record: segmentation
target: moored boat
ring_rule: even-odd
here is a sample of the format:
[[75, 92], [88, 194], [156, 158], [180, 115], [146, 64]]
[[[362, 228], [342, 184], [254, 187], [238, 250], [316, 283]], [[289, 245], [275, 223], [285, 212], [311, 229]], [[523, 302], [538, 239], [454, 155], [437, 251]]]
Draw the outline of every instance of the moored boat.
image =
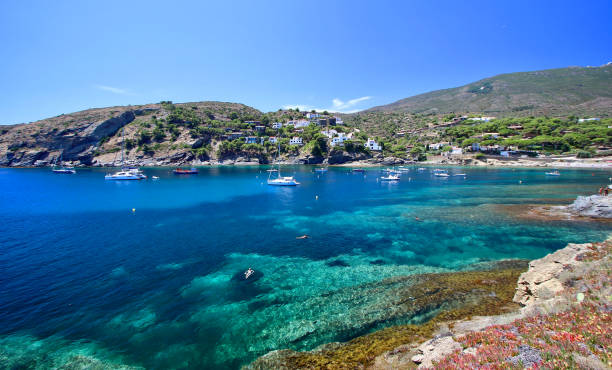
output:
[[560, 176], [560, 172], [556, 170], [555, 171], [547, 172], [544, 174], [547, 176]]
[[398, 181], [400, 180], [400, 176], [390, 174], [387, 176], [383, 176], [379, 179], [382, 181]]
[[198, 174], [198, 170], [195, 168], [193, 167], [189, 169], [176, 168], [173, 172], [173, 173], [178, 175], [187, 174]]
[[56, 156], [56, 158], [53, 165], [52, 170], [53, 173], [62, 174], [75, 174], [76, 172], [74, 168], [75, 167], [71, 167], [63, 166], [62, 163], [63, 150], [59, 157], [60, 167], [58, 168], [57, 169], [56, 164], [58, 159]]
[[122, 142], [121, 159], [121, 163], [122, 167], [120, 171], [110, 174], [107, 173], [105, 176], [105, 180], [142, 180], [147, 178], [142, 171], [138, 168], [130, 168], [124, 166], [124, 139], [123, 141], [124, 133], [124, 129], [122, 129]]

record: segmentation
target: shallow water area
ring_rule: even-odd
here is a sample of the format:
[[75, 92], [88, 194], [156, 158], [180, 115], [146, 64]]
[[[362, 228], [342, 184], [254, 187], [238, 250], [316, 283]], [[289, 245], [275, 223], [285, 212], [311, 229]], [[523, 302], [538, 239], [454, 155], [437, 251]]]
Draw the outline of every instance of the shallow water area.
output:
[[[174, 176], [168, 168], [146, 168], [147, 181], [105, 182], [102, 169], [78, 169], [76, 175], [56, 175], [45, 169], [0, 169], [0, 362], [15, 366], [46, 368], [68, 364], [121, 364], [151, 368], [236, 368], [269, 351], [282, 348], [311, 349], [323, 343], [344, 340], [389, 325], [408, 322], [412, 317], [396, 310], [389, 303], [395, 287], [392, 277], [423, 273], [457, 271], [501, 259], [536, 259], [571, 242], [603, 241], [612, 230], [609, 223], [561, 220], [525, 219], [504, 211], [498, 205], [565, 203], [579, 195], [592, 194], [611, 177], [611, 172], [592, 170], [563, 170], [558, 178], [546, 177], [543, 170], [460, 168], [447, 168], [450, 174], [465, 172], [466, 176], [435, 177], [431, 169], [404, 173], [400, 182], [381, 182], [378, 167], [354, 174], [347, 168], [330, 168], [327, 173], [314, 173], [311, 166], [286, 166], [282, 174], [293, 175], [302, 184], [296, 187], [274, 187], [266, 185], [266, 167], [202, 167], [198, 175]], [[251, 266], [257, 273], [251, 282], [236, 278]]]

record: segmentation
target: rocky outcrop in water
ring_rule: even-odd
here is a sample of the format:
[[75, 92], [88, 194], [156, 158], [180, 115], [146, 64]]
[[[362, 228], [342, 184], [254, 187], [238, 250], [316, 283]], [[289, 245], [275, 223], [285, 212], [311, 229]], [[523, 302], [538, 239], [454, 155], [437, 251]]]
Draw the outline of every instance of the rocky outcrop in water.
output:
[[612, 196], [591, 195], [593, 196], [578, 196], [576, 200], [568, 207], [569, 210], [581, 216], [599, 218], [612, 218]]

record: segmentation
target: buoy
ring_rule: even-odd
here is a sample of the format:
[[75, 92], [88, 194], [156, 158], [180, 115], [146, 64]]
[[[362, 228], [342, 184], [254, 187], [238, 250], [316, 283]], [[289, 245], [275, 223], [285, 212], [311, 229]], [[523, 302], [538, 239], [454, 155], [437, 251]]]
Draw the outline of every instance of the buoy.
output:
[[522, 180], [519, 180], [519, 184], [522, 184]]
[[318, 195], [317, 196], [316, 194], [315, 199], [318, 200]]
[[132, 212], [135, 212], [136, 211], [135, 208], [132, 208]]

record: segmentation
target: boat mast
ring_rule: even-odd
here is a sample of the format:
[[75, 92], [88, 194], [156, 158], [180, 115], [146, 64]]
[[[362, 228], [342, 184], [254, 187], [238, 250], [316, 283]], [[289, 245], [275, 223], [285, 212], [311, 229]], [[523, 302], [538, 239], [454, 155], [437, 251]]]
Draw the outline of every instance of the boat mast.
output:
[[123, 169], [124, 165], [124, 144], [125, 146], [124, 137], [124, 126], [122, 129], [122, 142], [121, 159], [121, 166]]

